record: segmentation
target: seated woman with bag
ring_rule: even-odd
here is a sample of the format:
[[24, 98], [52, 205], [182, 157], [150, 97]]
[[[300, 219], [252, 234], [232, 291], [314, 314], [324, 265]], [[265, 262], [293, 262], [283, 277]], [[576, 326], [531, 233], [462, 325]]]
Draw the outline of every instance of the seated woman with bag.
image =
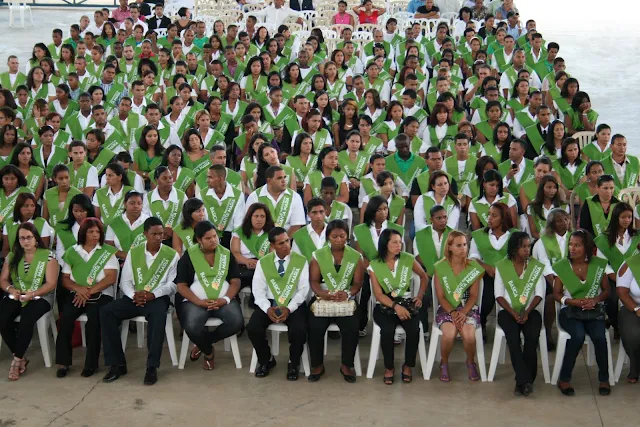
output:
[[354, 300], [362, 285], [364, 273], [364, 266], [361, 254], [347, 245], [349, 237], [349, 228], [344, 220], [332, 220], [327, 226], [326, 237], [329, 244], [314, 252], [310, 265], [310, 283], [315, 296], [312, 300], [308, 321], [309, 325], [308, 339], [312, 370], [308, 379], [311, 383], [318, 381], [325, 371], [323, 363], [324, 337], [328, 327], [334, 322], [340, 329], [342, 344], [342, 362], [340, 371], [346, 382], [355, 383], [354, 359], [359, 337], [359, 319], [358, 308]]

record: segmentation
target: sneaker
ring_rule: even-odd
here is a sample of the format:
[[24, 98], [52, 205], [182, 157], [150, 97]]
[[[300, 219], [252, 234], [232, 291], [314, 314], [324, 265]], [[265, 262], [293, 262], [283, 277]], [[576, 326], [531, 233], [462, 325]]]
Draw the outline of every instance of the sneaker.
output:
[[394, 344], [396, 345], [400, 345], [405, 338], [405, 333], [401, 332], [396, 332], [394, 336]]

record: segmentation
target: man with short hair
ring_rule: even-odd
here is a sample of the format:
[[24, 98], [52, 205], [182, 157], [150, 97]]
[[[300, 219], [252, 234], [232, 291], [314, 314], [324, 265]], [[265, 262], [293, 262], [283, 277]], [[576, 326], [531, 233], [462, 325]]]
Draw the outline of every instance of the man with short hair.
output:
[[[138, 4], [133, 4], [129, 6], [131, 16], [129, 17], [133, 20], [132, 27], [139, 25], [143, 27], [143, 34], [146, 34], [148, 31], [148, 26], [142, 18], [140, 11]], [[126, 29], [123, 21], [119, 29]]]
[[386, 169], [400, 178], [404, 183], [407, 188], [410, 188], [415, 178], [426, 168], [426, 164], [424, 158], [418, 156], [411, 152], [411, 142], [406, 134], [401, 133], [395, 137], [396, 151], [394, 154], [387, 157], [386, 162]]
[[[160, 108], [156, 103], [147, 105], [145, 116], [144, 116], [149, 125], [153, 125], [157, 128], [161, 140], [165, 148], [174, 144], [180, 146], [180, 139], [174, 130], [162, 120], [162, 114]], [[132, 141], [132, 145], [131, 149], [137, 148], [137, 143], [140, 139], [143, 127], [139, 127], [135, 132], [135, 137]]]
[[91, 101], [91, 96], [88, 92], [83, 92], [78, 96], [79, 111], [73, 113], [71, 116], [66, 119], [66, 129], [71, 135], [74, 140], [84, 140], [84, 133], [89, 127], [89, 126], [93, 120]]
[[14, 55], [10, 55], [7, 60], [8, 71], [0, 73], [0, 83], [2, 87], [11, 91], [15, 96], [15, 92], [18, 85], [26, 84], [26, 74], [19, 72], [19, 64], [18, 57]]
[[270, 166], [265, 173], [267, 184], [259, 188], [250, 194], [246, 202], [247, 209], [253, 204], [257, 202], [263, 203], [268, 206], [275, 224], [278, 227], [283, 227], [288, 233], [291, 236], [306, 223], [302, 199], [298, 193], [287, 187], [287, 177], [285, 171], [279, 166]]
[[542, 104], [542, 96], [541, 92], [536, 90], [536, 91], [530, 93], [529, 98], [529, 102], [526, 108], [516, 113], [513, 128], [513, 135], [517, 138], [522, 138], [526, 132], [526, 128], [533, 125], [538, 122], [537, 110]]
[[170, 18], [166, 17], [163, 13], [164, 11], [164, 7], [162, 3], [157, 3], [154, 9], [154, 15], [147, 19], [148, 25], [149, 30], [166, 29], [171, 22]]
[[114, 115], [109, 121], [109, 123], [115, 130], [109, 139], [108, 137], [107, 145], [115, 138], [114, 134], [117, 134], [118, 139], [117, 144], [118, 148], [113, 152], [117, 153], [123, 149], [126, 151], [130, 150], [135, 132], [135, 130], [146, 125], [146, 119], [141, 115], [133, 111], [132, 110], [132, 99], [129, 97], [123, 97], [118, 106], [118, 114]]
[[627, 140], [622, 134], [614, 134], [611, 138], [611, 155], [602, 160], [605, 174], [609, 174], [613, 176], [615, 185], [618, 190], [637, 186], [640, 176], [640, 161], [637, 156], [627, 155]]
[[302, 255], [311, 263], [313, 256], [313, 252], [321, 248], [327, 244], [326, 239], [326, 218], [326, 205], [323, 199], [319, 198], [311, 198], [307, 204], [307, 211], [310, 219], [310, 223], [304, 227], [300, 228], [292, 237], [294, 241], [292, 251]]
[[83, 38], [85, 37], [87, 32], [91, 32], [93, 34], [101, 34], [105, 20], [103, 14], [101, 10], [94, 11], [94, 22], [90, 25], [84, 31]]
[[225, 166], [220, 164], [209, 166], [206, 176], [207, 187], [200, 189], [200, 192], [196, 194], [197, 198], [203, 201], [207, 218], [211, 222], [216, 226], [216, 230], [220, 238], [220, 244], [225, 248], [230, 249], [230, 243], [233, 230], [241, 226], [245, 212], [245, 202], [243, 193], [240, 188], [231, 184], [226, 182], [227, 170]]
[[533, 161], [524, 157], [528, 145], [521, 139], [516, 138], [511, 143], [509, 149], [509, 159], [499, 164], [498, 170], [503, 177], [503, 186], [505, 190], [511, 193], [514, 198], [519, 199], [519, 187], [528, 180], [535, 178], [534, 165]]
[[551, 132], [550, 123], [552, 119], [551, 111], [549, 107], [545, 105], [541, 105], [537, 107], [535, 116], [537, 122], [525, 127], [526, 140], [528, 144], [527, 150], [525, 156], [526, 157], [532, 160], [540, 155], [542, 146], [545, 144], [547, 136]]
[[148, 355], [146, 363], [145, 385], [154, 385], [157, 381], [157, 375], [165, 337], [165, 328], [170, 299], [175, 292], [175, 279], [179, 256], [171, 247], [162, 244], [164, 229], [162, 221], [156, 217], [146, 218], [143, 226], [146, 242], [131, 249], [128, 254], [123, 267], [120, 284], [123, 297], [113, 301], [100, 309], [100, 316], [105, 362], [110, 368], [102, 381], [110, 383], [116, 380], [128, 372], [121, 339], [120, 328], [122, 321], [141, 316], [146, 317], [148, 329]]
[[502, 73], [500, 80], [500, 87], [502, 94], [505, 99], [509, 99], [514, 85], [518, 77], [518, 73], [523, 69], [529, 71], [529, 80], [530, 86], [540, 89], [541, 83], [536, 73], [534, 73], [532, 69], [525, 64], [525, 52], [521, 49], [516, 49], [513, 54], [512, 59], [512, 65], [506, 67]]
[[[442, 152], [436, 147], [428, 147], [426, 154], [426, 169], [418, 175], [411, 185], [410, 191], [411, 203], [413, 207], [416, 204], [418, 197], [428, 192], [429, 190], [429, 181], [432, 173], [439, 170], [443, 170], [443, 166], [444, 162]], [[457, 195], [459, 193], [457, 182], [453, 177], [449, 176], [452, 193]]]
[[[210, 161], [211, 165], [220, 165], [226, 167], [226, 175], [225, 180], [233, 186], [242, 190], [242, 179], [239, 173], [227, 167], [227, 157], [226, 146], [217, 144], [210, 149]], [[202, 173], [197, 176], [195, 181], [197, 186], [196, 194], [209, 188], [208, 179], [208, 174]]]
[[128, 5], [128, 0], [119, 0], [119, 7], [112, 11], [111, 15], [114, 20], [119, 23], [123, 23], [125, 19], [131, 17], [131, 11]]
[[267, 328], [274, 323], [287, 325], [290, 348], [287, 379], [291, 381], [297, 380], [299, 375], [299, 365], [306, 339], [307, 310], [306, 299], [309, 293], [309, 282], [308, 263], [305, 257], [291, 251], [290, 237], [284, 228], [276, 225], [268, 234], [272, 251], [259, 260], [254, 273], [252, 291], [257, 308], [255, 309], [247, 326], [247, 332], [258, 358], [258, 365], [254, 375], [259, 378], [267, 377], [276, 364], [266, 338]]
[[265, 22], [271, 23], [274, 27], [279, 27], [288, 16], [299, 16], [296, 22], [302, 25], [304, 22], [300, 13], [288, 7], [284, 6], [284, 0], [274, 0], [272, 4], [258, 11], [252, 11], [252, 15], [259, 17], [263, 17]]
[[92, 198], [95, 189], [99, 188], [98, 172], [96, 168], [87, 161], [87, 147], [82, 141], [72, 141], [68, 149], [71, 162], [67, 164], [69, 171], [71, 182], [71, 186], [77, 188], [90, 198]]

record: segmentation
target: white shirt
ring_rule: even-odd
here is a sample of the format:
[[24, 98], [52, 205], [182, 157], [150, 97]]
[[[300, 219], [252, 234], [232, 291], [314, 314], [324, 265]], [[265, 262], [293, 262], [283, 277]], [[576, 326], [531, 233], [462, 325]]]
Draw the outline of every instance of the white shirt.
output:
[[131, 106], [131, 111], [132, 111], [138, 114], [142, 117], [144, 117], [143, 112], [147, 105], [147, 100], [143, 96], [142, 101], [138, 106], [132, 99]]
[[[506, 245], [510, 235], [511, 235], [510, 231], [506, 232], [498, 238], [495, 235], [492, 230], [489, 230], [488, 235], [490, 244], [494, 249], [499, 250], [503, 248], [505, 244]], [[479, 249], [474, 239], [472, 239], [470, 248], [469, 257], [476, 260], [483, 261], [482, 255], [480, 254]]]
[[[94, 285], [101, 281], [106, 277], [105, 270], [112, 270], [119, 271], [119, 264], [114, 253], [109, 259], [102, 270], [96, 275]], [[97, 244], [88, 254], [86, 251], [81, 245], [77, 244], [72, 247], [84, 261], [89, 261], [95, 252], [103, 246]], [[71, 268], [69, 264], [65, 264], [62, 269], [62, 274], [69, 274], [72, 281], [76, 282]], [[103, 294], [114, 297], [114, 286], [109, 286], [102, 291]]]
[[[504, 282], [501, 276], [499, 269], [496, 269], [494, 287], [494, 294], [496, 299], [502, 296], [511, 306], [511, 301], [509, 293], [506, 291]], [[544, 300], [546, 292], [546, 284], [544, 274], [541, 274], [538, 279], [535, 286], [533, 295], [530, 295], [529, 300], [526, 307], [527, 309], [532, 305], [533, 299], [537, 296]], [[518, 277], [522, 279], [526, 270], [524, 270], [522, 275]]]
[[631, 163], [630, 162], [629, 159], [626, 155], [623, 164], [620, 164], [612, 158], [612, 162], [614, 170], [619, 180], [619, 181], [624, 182], [627, 164]]
[[292, 16], [301, 16], [303, 15], [285, 6], [278, 8], [272, 5], [270, 5], [263, 9], [258, 11], [252, 11], [251, 14], [256, 17], [263, 17], [265, 22], [273, 26], [273, 28], [278, 28], [284, 21], [287, 17]]
[[[109, 201], [110, 206], [113, 207], [115, 204], [123, 195], [124, 186], [122, 186], [120, 190], [117, 193], [113, 193], [112, 188], [108, 186], [107, 193], [107, 194]], [[93, 194], [92, 202], [93, 206], [98, 207], [99, 209], [100, 206], [98, 201], [97, 192]]]
[[[326, 240], [326, 230], [327, 226], [325, 224], [323, 229], [319, 235], [314, 229], [311, 224], [306, 225], [309, 236], [315, 245], [316, 249], [322, 248], [325, 244]], [[294, 239], [292, 250], [293, 251], [301, 255], [304, 255]]]
[[[165, 275], [160, 278], [158, 285], [152, 292], [157, 299], [166, 295], [170, 296], [176, 293], [176, 284], [174, 283], [177, 272], [177, 264], [179, 260], [179, 256], [176, 252]], [[130, 251], [125, 261], [122, 271], [120, 286], [122, 293], [129, 298], [133, 299], [135, 288], [133, 276], [133, 271]], [[148, 268], [153, 264], [160, 251], [153, 255], [149, 252], [145, 242], [145, 261]]]
[[[56, 258], [61, 268], [65, 267], [65, 263], [62, 258], [64, 254], [66, 249], [58, 234], [55, 240], [57, 240], [56, 249]], [[77, 240], [79, 229], [79, 225], [76, 221], [70, 230], [77, 242]]]
[[[624, 255], [630, 247], [632, 239], [627, 229], [624, 234], [622, 240], [621, 244], [619, 238], [616, 239], [615, 247]], [[610, 263], [606, 266], [605, 273], [610, 274], [616, 273], [612, 268]], [[598, 248], [596, 256], [603, 259], [607, 259], [604, 253]]]
[[621, 287], [629, 289], [630, 295], [633, 299], [636, 304], [640, 305], [640, 287], [630, 268], [627, 268], [626, 272], [621, 276], [618, 271], [616, 286]]
[[[405, 183], [398, 177], [395, 181], [394, 189], [397, 195], [404, 197], [409, 197], [410, 193]], [[361, 185], [359, 190], [358, 203], [358, 207], [362, 208], [364, 202], [366, 197], [368, 204], [368, 195], [367, 195], [363, 185]], [[380, 187], [377, 183], [373, 177], [373, 173], [369, 172], [364, 176], [362, 180], [368, 179], [372, 182], [374, 190], [379, 191]]]
[[[43, 225], [42, 231], [40, 234], [41, 237], [50, 237], [54, 234], [54, 230], [53, 229], [45, 219], [45, 221]], [[2, 231], [3, 235], [8, 236], [8, 231], [6, 223], [3, 227]], [[34, 224], [34, 220], [33, 218], [26, 221], [28, 222]], [[18, 222], [14, 222], [14, 224], [18, 224]]]
[[[236, 228], [241, 226], [244, 218], [245, 211], [245, 201], [244, 197], [241, 193], [233, 211], [232, 217], [224, 231], [232, 231]], [[215, 199], [220, 207], [227, 198], [234, 198], [234, 193], [231, 185], [227, 184], [225, 187], [225, 191], [221, 198], [219, 198], [215, 190], [210, 187], [205, 194]], [[208, 219], [208, 210], [205, 208], [205, 218]], [[197, 192], [196, 198], [201, 199], [201, 193]]]
[[[444, 236], [444, 232], [440, 235], [430, 224], [431, 236], [434, 243], [437, 259], [441, 258], [442, 241]], [[417, 243], [417, 239], [414, 238], [413, 243], [413, 254], [419, 255]]]
[[[255, 256], [244, 243], [244, 241], [243, 241], [238, 233], [234, 232], [232, 235], [232, 239], [237, 238], [240, 242], [240, 252], [242, 256], [246, 258], [253, 259], [255, 258]], [[261, 232], [256, 235], [260, 236], [265, 233], [263, 229]]]
[[[132, 223], [130, 223], [125, 213], [121, 215], [124, 222], [128, 227], [132, 231], [142, 225], [149, 216], [145, 213], [141, 212], [140, 216]], [[121, 251], [123, 250], [122, 246], [115, 232], [111, 226], [108, 226], [105, 236], [105, 241], [114, 242], [114, 246]]]
[[422, 140], [423, 138], [423, 146], [430, 147], [435, 145], [439, 145], [441, 140], [447, 135], [448, 125], [445, 123], [443, 126], [437, 125], [434, 127], [435, 131], [438, 141], [431, 141], [431, 134], [430, 130], [431, 126], [427, 126], [424, 130]]
[[86, 181], [85, 186], [78, 189], [82, 190], [83, 188], [92, 187], [96, 189], [99, 187], [98, 173], [96, 168], [92, 165], [88, 168], [88, 169]]
[[[302, 226], [306, 224], [306, 220], [304, 210], [304, 206], [301, 197], [297, 192], [294, 192], [288, 188], [285, 191], [292, 195], [292, 203], [286, 220], [282, 227], [286, 230], [293, 226]], [[250, 194], [246, 202], [246, 210], [248, 210], [251, 205], [259, 201], [259, 197], [267, 197], [275, 207], [284, 194], [284, 192], [278, 196], [278, 200], [274, 199], [270, 193], [268, 192], [267, 185], [265, 185]]]
[[[509, 185], [511, 179], [515, 179], [515, 183], [520, 183], [525, 172], [526, 160], [524, 156], [518, 164], [518, 172], [512, 177], [514, 178], [509, 179], [506, 174], [503, 178], [503, 187], [506, 189]], [[515, 164], [515, 162], [511, 160], [510, 159], [511, 165]]]
[[[425, 228], [429, 225], [427, 218], [427, 213], [424, 207], [424, 197], [428, 197], [436, 202], [436, 204], [441, 204], [445, 201], [444, 199], [439, 202], [435, 197], [435, 193], [433, 191], [429, 191], [422, 196], [418, 197], [414, 209], [414, 220], [416, 231], [419, 231]], [[447, 225], [454, 229], [458, 228], [460, 216], [460, 207], [455, 205], [449, 213], [448, 211]]]
[[[168, 208], [170, 203], [179, 203], [178, 196], [176, 189], [172, 187], [167, 200], [163, 200], [159, 195], [158, 188], [154, 189], [151, 196], [151, 203], [158, 201], [162, 202], [164, 210]], [[143, 208], [142, 212], [149, 216], [153, 216], [150, 204], [147, 196], [143, 197]], [[180, 222], [182, 218], [182, 207], [180, 206], [179, 212], [179, 216], [177, 221]]]
[[[266, 281], [262, 266], [264, 258], [258, 261], [254, 274], [252, 285], [252, 292], [254, 296], [255, 303], [265, 314], [271, 306], [270, 300], [274, 300], [274, 297]], [[297, 283], [297, 287], [290, 300], [287, 306], [290, 312], [294, 312], [306, 299], [310, 292], [308, 263], [305, 261], [304, 266], [301, 271]], [[290, 255], [284, 258], [284, 268], [286, 272], [290, 259]], [[277, 254], [274, 258], [276, 270], [279, 266]]]
[[[381, 225], [380, 234], [378, 234], [378, 230], [376, 230], [375, 225], [375, 223], [373, 223], [369, 227], [371, 236], [372, 236], [374, 246], [377, 248], [378, 246], [379, 239], [380, 235], [384, 230], [388, 228], [388, 222], [386, 219]], [[353, 239], [357, 242], [357, 237], [354, 233]]]
[[[144, 195], [145, 193], [144, 186], [144, 182], [141, 176], [137, 174], [135, 174], [135, 182], [130, 184], [136, 192], [138, 192]], [[100, 181], [100, 187], [102, 187], [106, 186], [106, 175], [103, 174]]]
[[[546, 250], [543, 243], [542, 239], [538, 239], [534, 245], [532, 253], [532, 257], [536, 259], [545, 265], [544, 276], [555, 275], [555, 274], [551, 266], [551, 262], [549, 258]], [[555, 237], [558, 243], [558, 247], [565, 253], [565, 249], [567, 246], [567, 240], [565, 240], [566, 233], [563, 237], [555, 233]]]
[[[522, 138], [522, 136], [526, 134], [525, 127], [521, 124], [517, 118], [516, 117], [514, 121], [513, 132], [514, 136], [518, 138]], [[537, 119], [536, 114], [532, 115], [528, 108], [524, 110], [523, 110], [530, 119], [535, 122]]]

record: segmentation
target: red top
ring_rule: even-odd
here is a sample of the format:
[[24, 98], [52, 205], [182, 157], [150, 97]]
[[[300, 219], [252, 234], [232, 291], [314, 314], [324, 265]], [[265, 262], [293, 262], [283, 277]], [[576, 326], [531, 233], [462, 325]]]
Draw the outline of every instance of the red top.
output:
[[377, 10], [372, 10], [371, 14], [367, 15], [365, 11], [360, 11], [358, 14], [360, 24], [377, 24], [377, 22], [379, 14]]

